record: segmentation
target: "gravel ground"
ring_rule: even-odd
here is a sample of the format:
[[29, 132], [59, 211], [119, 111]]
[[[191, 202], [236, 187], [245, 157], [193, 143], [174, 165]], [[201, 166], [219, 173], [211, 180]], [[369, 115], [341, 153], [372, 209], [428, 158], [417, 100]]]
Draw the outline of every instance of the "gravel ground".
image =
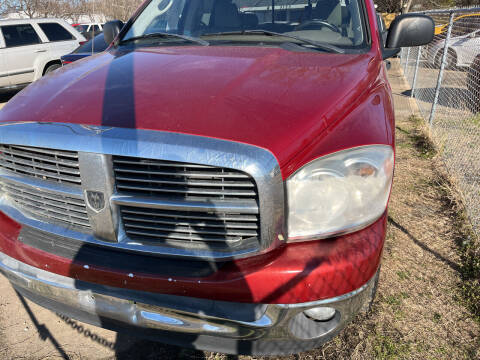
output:
[[[442, 179], [440, 162], [436, 159], [433, 152], [421, 142], [420, 125], [411, 115], [418, 110], [404, 93], [408, 89], [399, 69], [397, 61], [393, 61], [393, 67], [389, 74], [394, 92], [397, 121], [397, 143], [396, 176], [390, 206], [389, 225], [377, 297], [369, 316], [361, 316], [336, 338], [320, 349], [282, 359], [480, 359], [480, 327], [463, 305], [460, 295], [461, 278], [459, 272], [461, 261], [457, 245], [464, 233], [459, 228], [457, 214], [446, 199], [453, 191]], [[223, 360], [233, 358], [224, 355], [189, 350], [136, 339], [65, 318], [41, 308], [17, 295], [5, 279], [0, 276], [0, 359], [158, 359], [171, 358]], [[239, 359], [251, 359], [243, 356]]]

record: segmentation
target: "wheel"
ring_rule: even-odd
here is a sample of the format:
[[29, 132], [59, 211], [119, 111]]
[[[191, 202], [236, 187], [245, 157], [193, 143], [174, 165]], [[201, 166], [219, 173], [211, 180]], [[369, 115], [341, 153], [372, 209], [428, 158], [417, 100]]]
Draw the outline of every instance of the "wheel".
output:
[[56, 70], [61, 67], [61, 64], [56, 63], [51, 65], [45, 70], [44, 75], [45, 75]]

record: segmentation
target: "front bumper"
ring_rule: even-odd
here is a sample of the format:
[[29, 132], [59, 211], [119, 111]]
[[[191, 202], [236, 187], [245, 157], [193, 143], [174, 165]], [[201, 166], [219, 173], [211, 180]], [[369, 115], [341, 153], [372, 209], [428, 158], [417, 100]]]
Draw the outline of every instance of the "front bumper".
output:
[[[255, 304], [239, 303], [192, 298], [116, 288], [77, 280], [42, 270], [0, 253], [0, 270], [20, 293], [43, 306], [57, 312], [88, 323], [118, 331], [133, 330], [134, 334], [164, 342], [198, 349], [235, 354], [281, 354], [294, 353], [316, 347], [329, 340], [339, 332], [372, 298], [378, 273], [364, 285], [352, 292], [338, 297], [305, 303], [287, 304]], [[327, 306], [336, 309], [336, 314], [331, 320], [322, 322], [314, 321], [304, 315], [302, 311], [319, 306]]]

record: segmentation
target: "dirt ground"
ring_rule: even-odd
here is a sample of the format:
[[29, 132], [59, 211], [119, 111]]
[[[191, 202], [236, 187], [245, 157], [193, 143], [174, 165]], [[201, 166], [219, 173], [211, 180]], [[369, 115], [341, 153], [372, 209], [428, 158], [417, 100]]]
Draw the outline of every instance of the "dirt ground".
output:
[[[419, 133], [420, 122], [411, 117], [416, 110], [409, 98], [402, 94], [408, 89], [395, 60], [389, 75], [394, 91], [397, 121], [397, 142], [396, 175], [390, 206], [388, 231], [377, 296], [370, 315], [359, 317], [336, 338], [318, 350], [283, 358], [284, 359], [480, 359], [480, 327], [463, 304], [460, 294], [460, 258], [458, 243], [462, 241], [463, 231], [459, 228], [457, 215], [448, 202], [450, 188], [440, 178], [441, 165], [433, 150], [424, 144]], [[189, 350], [136, 339], [65, 318], [41, 308], [17, 295], [5, 279], [0, 276], [0, 359], [166, 359], [232, 359], [226, 355]]]

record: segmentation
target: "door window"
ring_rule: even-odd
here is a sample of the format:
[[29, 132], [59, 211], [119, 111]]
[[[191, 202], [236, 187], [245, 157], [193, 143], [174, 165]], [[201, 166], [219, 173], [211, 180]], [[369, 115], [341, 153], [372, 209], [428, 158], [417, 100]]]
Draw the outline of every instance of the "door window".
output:
[[61, 41], [73, 40], [74, 38], [72, 34], [62, 26], [60, 24], [56, 23], [40, 23], [38, 24], [50, 42]]
[[19, 25], [9, 25], [1, 27], [3, 33], [5, 44], [7, 48], [14, 47], [30, 45], [38, 44], [42, 43], [38, 35], [30, 24], [21, 24]]

